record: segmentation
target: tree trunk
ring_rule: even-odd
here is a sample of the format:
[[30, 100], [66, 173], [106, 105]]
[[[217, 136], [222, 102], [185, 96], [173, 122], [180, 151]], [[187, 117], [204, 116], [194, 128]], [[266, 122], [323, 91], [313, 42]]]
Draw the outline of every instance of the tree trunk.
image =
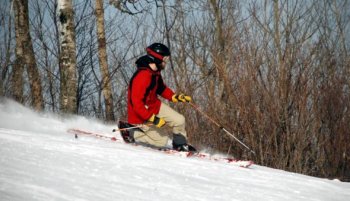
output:
[[11, 54], [12, 50], [11, 50], [12, 28], [12, 17], [9, 15], [5, 15], [4, 13], [0, 16], [5, 20], [7, 17], [8, 19], [8, 27], [4, 37], [4, 44], [7, 44], [4, 46], [5, 52], [5, 61], [1, 67], [0, 74], [1, 78], [0, 79], [0, 97], [4, 96], [6, 93], [6, 91], [10, 90], [11, 92], [11, 89], [6, 88], [5, 90], [4, 87], [4, 81], [6, 77], [6, 75], [8, 75], [10, 63], [11, 63]]
[[61, 47], [60, 56], [60, 101], [61, 111], [65, 113], [77, 113], [77, 87], [76, 64], [76, 45], [75, 38], [74, 15], [72, 3], [72, 0], [59, 0], [58, 3], [60, 25], [60, 43]]
[[13, 97], [17, 102], [22, 103], [24, 102], [23, 93], [23, 83], [24, 59], [24, 55], [23, 46], [22, 45], [24, 40], [23, 35], [23, 31], [22, 27], [24, 26], [24, 18], [23, 20], [24, 14], [24, 9], [20, 2], [16, 0], [16, 1], [13, 2], [15, 19], [15, 35], [16, 41], [15, 54], [16, 58], [13, 67], [12, 81]]
[[[30, 34], [29, 23], [28, 4], [28, 0], [14, 0], [15, 16], [16, 20], [15, 24], [16, 32], [16, 61], [14, 73], [15, 78], [14, 80], [16, 88], [16, 92], [18, 88], [18, 93], [16, 93], [15, 98], [16, 100], [20, 100], [20, 94], [23, 94], [23, 81], [22, 79], [24, 67], [27, 67], [31, 92], [32, 106], [37, 110], [42, 110], [44, 106], [43, 101], [41, 81], [40, 75], [38, 70], [36, 64], [33, 47]], [[21, 101], [18, 102], [23, 102], [23, 97]]]
[[28, 1], [29, 0], [21, 0], [22, 3], [24, 8], [24, 23], [25, 23], [23, 28], [24, 30], [24, 36], [25, 42], [24, 40], [23, 46], [25, 62], [27, 66], [27, 69], [28, 73], [32, 99], [32, 106], [37, 110], [41, 110], [44, 108], [44, 104], [42, 92], [41, 79], [36, 63], [30, 32], [29, 25]]
[[218, 79], [218, 93], [216, 102], [224, 102], [226, 105], [228, 101], [229, 89], [229, 85], [227, 75], [227, 71], [225, 63], [225, 45], [226, 41], [223, 30], [223, 23], [221, 10], [220, 5], [220, 1], [214, 0], [210, 0], [210, 3], [212, 7], [215, 20], [215, 38], [217, 42], [216, 48], [213, 50], [214, 66], [216, 70]]
[[103, 0], [96, 0], [96, 8], [97, 28], [98, 46], [98, 50], [99, 64], [102, 75], [102, 81], [101, 86], [102, 92], [104, 97], [105, 105], [106, 120], [112, 121], [116, 119], [114, 118], [113, 105], [113, 100], [111, 83], [110, 74], [108, 68], [107, 56], [106, 43], [104, 25], [104, 17]]

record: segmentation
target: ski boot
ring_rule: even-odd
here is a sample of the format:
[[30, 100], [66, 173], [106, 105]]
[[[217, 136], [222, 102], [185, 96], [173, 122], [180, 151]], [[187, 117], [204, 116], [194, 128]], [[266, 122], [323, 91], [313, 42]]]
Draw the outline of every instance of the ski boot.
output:
[[187, 144], [179, 145], [174, 145], [173, 143], [173, 149], [177, 151], [184, 152], [191, 152], [195, 153], [198, 151], [191, 145]]
[[[135, 143], [135, 140], [131, 132], [134, 132], [131, 130], [127, 130], [127, 129], [125, 130], [121, 130], [120, 132], [123, 139], [126, 143]], [[130, 124], [122, 121], [120, 121], [118, 122], [118, 126], [120, 129], [132, 127], [134, 126]]]
[[183, 135], [179, 134], [173, 134], [173, 144], [172, 142], [173, 148], [174, 150], [182, 152], [189, 152], [196, 153], [197, 151], [192, 145], [188, 144], [186, 139]]

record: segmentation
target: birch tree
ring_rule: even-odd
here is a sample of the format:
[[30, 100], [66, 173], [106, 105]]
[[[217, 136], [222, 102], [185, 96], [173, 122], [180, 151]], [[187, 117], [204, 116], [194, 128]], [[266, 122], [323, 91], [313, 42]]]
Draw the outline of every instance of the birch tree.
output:
[[60, 104], [62, 112], [71, 113], [77, 113], [77, 87], [76, 64], [76, 47], [75, 36], [74, 17], [74, 13], [72, 4], [72, 0], [59, 0], [58, 3], [59, 14], [60, 30], [60, 60], [59, 64], [60, 74]]

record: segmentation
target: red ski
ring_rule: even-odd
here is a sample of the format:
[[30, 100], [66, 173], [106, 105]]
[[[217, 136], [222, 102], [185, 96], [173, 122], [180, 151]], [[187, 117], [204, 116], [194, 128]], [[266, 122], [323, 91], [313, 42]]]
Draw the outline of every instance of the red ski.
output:
[[[247, 160], [238, 160], [233, 158], [227, 157], [217, 156], [206, 153], [194, 152], [181, 152], [176, 150], [170, 149], [156, 149], [142, 146], [145, 148], [149, 148], [148, 149], [165, 153], [182, 157], [191, 158], [196, 158], [225, 163], [229, 163], [235, 166], [247, 168], [254, 164], [253, 161]], [[123, 143], [138, 146], [137, 144], [133, 143], [126, 143], [119, 139], [113, 136], [110, 136], [94, 132], [73, 128], [75, 129], [68, 129], [67, 132], [75, 135], [75, 138], [78, 138], [78, 135], [84, 135], [91, 136], [102, 139], [110, 140], [114, 142]]]
[[113, 141], [117, 141], [117, 138], [116, 137], [108, 136], [93, 132], [83, 130], [79, 129], [68, 129], [67, 132], [70, 133], [75, 134], [75, 138], [77, 138], [79, 134], [80, 135], [88, 135], [93, 136], [99, 138], [109, 139]]

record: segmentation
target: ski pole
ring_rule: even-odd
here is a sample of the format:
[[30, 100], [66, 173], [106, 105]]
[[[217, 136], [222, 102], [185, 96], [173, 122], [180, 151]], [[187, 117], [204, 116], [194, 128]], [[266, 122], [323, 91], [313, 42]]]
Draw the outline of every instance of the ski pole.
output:
[[140, 128], [142, 126], [135, 126], [131, 127], [118, 129], [113, 129], [112, 132], [114, 132], [128, 130], [136, 128]]
[[241, 141], [234, 135], [222, 126], [212, 118], [201, 110], [200, 110], [198, 106], [191, 102], [188, 103], [200, 113], [208, 119], [222, 130], [227, 134], [238, 142], [252, 153], [255, 155], [256, 153], [245, 144]]
[[148, 126], [152, 125], [152, 123], [147, 124], [141, 125], [130, 127], [117, 129], [113, 129], [112, 132], [122, 131], [127, 130], [138, 128], [140, 128], [145, 125]]

